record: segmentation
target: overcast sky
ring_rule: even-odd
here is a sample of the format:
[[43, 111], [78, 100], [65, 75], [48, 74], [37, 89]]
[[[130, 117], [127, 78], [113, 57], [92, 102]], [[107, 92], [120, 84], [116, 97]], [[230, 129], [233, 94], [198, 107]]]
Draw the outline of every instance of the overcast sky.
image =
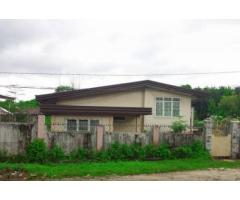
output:
[[[19, 72], [79, 73], [130, 74], [163, 73], [180, 73], [226, 71], [240, 70], [240, 20], [111, 20], [20, 20], [0, 20], [0, 71]], [[23, 86], [56, 87], [60, 85], [69, 85], [74, 79], [77, 87], [84, 88], [149, 79], [174, 85], [189, 84], [193, 86], [217, 86], [224, 85], [229, 86], [240, 85], [240, 73], [233, 74], [211, 75], [177, 76], [139, 77], [100, 77], [78, 76], [74, 77], [63, 76], [21, 75], [0, 75], [0, 85], [7, 85], [16, 84]], [[21, 101], [34, 98], [36, 94], [50, 93], [54, 90], [24, 89], [18, 97]], [[10, 96], [9, 89], [0, 87], [0, 94]]]

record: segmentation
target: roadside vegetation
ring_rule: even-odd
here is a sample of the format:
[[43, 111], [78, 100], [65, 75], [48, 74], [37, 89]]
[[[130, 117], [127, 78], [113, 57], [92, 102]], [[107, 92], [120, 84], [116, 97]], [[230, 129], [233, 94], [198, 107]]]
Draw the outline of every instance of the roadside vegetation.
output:
[[60, 179], [66, 177], [94, 177], [112, 175], [132, 175], [143, 174], [162, 173], [178, 171], [201, 170], [205, 170], [211, 168], [240, 168], [240, 162], [231, 162], [217, 161], [210, 159], [180, 159], [176, 160], [151, 161], [119, 161], [97, 162], [70, 163], [48, 164], [44, 165], [38, 164], [20, 164], [0, 163], [0, 172], [6, 169], [10, 170], [14, 173], [19, 172], [19, 175], [23, 175], [20, 173], [28, 173], [27, 179]]
[[107, 151], [101, 151], [97, 153], [91, 149], [87, 150], [80, 147], [77, 150], [77, 152], [71, 152], [69, 156], [66, 157], [63, 150], [59, 146], [55, 145], [53, 149], [47, 150], [46, 144], [43, 139], [35, 139], [34, 141], [29, 143], [25, 154], [14, 155], [10, 155], [5, 151], [0, 151], [0, 162], [13, 163], [34, 163], [45, 164], [59, 162], [68, 162], [107, 161], [112, 161], [147, 160], [156, 160], [179, 159], [189, 159], [193, 158], [198, 159], [198, 158], [209, 159], [211, 157], [209, 152], [203, 148], [202, 144], [199, 140], [191, 144], [191, 145], [174, 148], [169, 146], [168, 144], [163, 144], [156, 148], [155, 149], [151, 143], [151, 145], [141, 146], [140, 144], [128, 145], [124, 144], [122, 145], [117, 142], [113, 143]]

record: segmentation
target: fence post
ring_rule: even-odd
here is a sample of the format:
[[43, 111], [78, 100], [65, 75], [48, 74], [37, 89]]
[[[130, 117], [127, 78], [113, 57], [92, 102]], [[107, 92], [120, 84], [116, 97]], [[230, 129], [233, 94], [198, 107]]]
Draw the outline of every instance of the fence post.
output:
[[239, 146], [240, 138], [240, 125], [239, 121], [234, 120], [230, 122], [230, 126], [231, 140], [231, 158], [233, 158], [234, 159], [239, 157], [240, 150]]
[[38, 115], [38, 127], [37, 138], [44, 138], [45, 134], [45, 115]]
[[103, 146], [103, 141], [104, 127], [103, 125], [98, 125], [97, 128], [97, 152], [100, 152], [102, 150]]
[[204, 120], [205, 124], [204, 125], [205, 141], [205, 147], [211, 154], [212, 146], [212, 128], [213, 130], [212, 120], [209, 118], [208, 118]]
[[153, 135], [153, 145], [156, 149], [159, 145], [159, 126], [154, 125], [156, 126], [154, 126]]

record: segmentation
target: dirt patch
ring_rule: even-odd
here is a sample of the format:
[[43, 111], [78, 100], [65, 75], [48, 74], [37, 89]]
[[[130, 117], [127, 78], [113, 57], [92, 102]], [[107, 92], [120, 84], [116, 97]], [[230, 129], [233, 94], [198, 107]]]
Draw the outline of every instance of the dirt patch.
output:
[[66, 181], [240, 181], [240, 169], [233, 169], [215, 168], [217, 169], [199, 170], [191, 171], [175, 172], [165, 173], [151, 174], [147, 174], [128, 176], [116, 176], [96, 177], [92, 177], [89, 175], [85, 177], [81, 178], [80, 177], [68, 178], [61, 179], [61, 180]]
[[27, 172], [26, 173], [24, 169], [20, 168], [16, 169], [6, 168], [5, 169], [1, 169], [0, 172], [0, 181], [24, 181], [29, 180], [31, 176]]

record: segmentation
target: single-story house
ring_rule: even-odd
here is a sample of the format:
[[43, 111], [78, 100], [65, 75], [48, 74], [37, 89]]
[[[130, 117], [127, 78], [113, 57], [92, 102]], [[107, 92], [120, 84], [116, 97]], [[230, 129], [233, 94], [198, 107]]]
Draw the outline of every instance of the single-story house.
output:
[[127, 124], [132, 126], [133, 131], [138, 132], [143, 131], [141, 127], [144, 124], [166, 124], [170, 125], [174, 121], [178, 120], [178, 116], [183, 116], [183, 119], [190, 123], [191, 117], [191, 100], [198, 98], [208, 98], [210, 94], [201, 91], [184, 88], [157, 82], [148, 80], [142, 81], [105, 86], [86, 89], [81, 89], [72, 91], [56, 93], [41, 95], [37, 95], [36, 98], [40, 105], [40, 113], [47, 115], [51, 115], [51, 122], [57, 124], [67, 124], [66, 129], [69, 131], [85, 131], [90, 130], [91, 125], [101, 124], [109, 126], [110, 131], [122, 131]]
[[11, 97], [10, 97], [3, 95], [0, 94], [0, 99], [11, 100], [15, 100], [15, 98]]
[[1, 107], [0, 108], [0, 115], [11, 114], [12, 114], [12, 113], [5, 109]]

